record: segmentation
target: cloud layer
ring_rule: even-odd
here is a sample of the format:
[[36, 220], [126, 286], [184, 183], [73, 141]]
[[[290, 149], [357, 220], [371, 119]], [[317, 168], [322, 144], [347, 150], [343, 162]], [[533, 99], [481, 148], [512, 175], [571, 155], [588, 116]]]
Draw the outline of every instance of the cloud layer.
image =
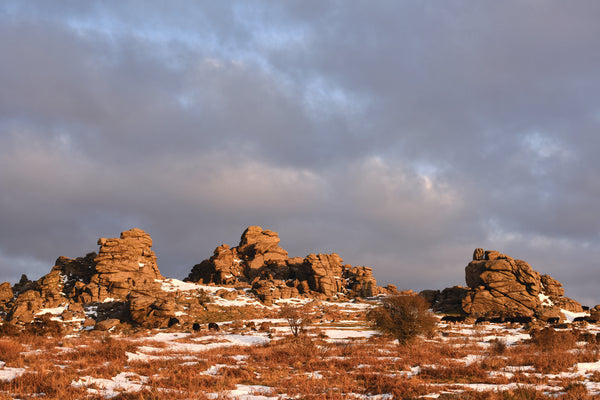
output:
[[162, 274], [182, 278], [220, 243], [236, 244], [245, 226], [258, 225], [278, 231], [291, 256], [337, 251], [348, 263], [373, 266], [377, 280], [407, 289], [439, 288], [464, 283], [464, 268], [475, 246], [495, 249], [525, 260], [564, 283], [568, 295], [591, 305], [599, 303], [597, 263], [599, 259], [600, 135], [600, 44], [600, 4], [590, 1], [566, 5], [563, 1], [447, 2], [233, 2], [153, 4], [135, 1], [93, 3], [72, 1], [51, 4], [4, 1], [0, 7], [0, 209], [0, 281], [16, 281], [24, 272], [34, 279], [47, 272], [58, 255], [76, 257], [95, 250], [98, 236], [113, 237], [135, 225], [152, 234]]

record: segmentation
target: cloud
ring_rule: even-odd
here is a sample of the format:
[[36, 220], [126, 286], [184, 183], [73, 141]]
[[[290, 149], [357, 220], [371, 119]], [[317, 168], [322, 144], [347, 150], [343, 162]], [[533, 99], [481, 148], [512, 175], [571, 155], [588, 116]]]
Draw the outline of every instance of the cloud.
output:
[[33, 277], [44, 274], [58, 255], [75, 257], [97, 249], [96, 238], [116, 236], [133, 225], [151, 232], [163, 274], [182, 278], [220, 243], [236, 244], [246, 225], [258, 225], [278, 231], [290, 256], [336, 251], [349, 263], [373, 266], [378, 280], [407, 289], [439, 288], [464, 283], [463, 270], [474, 247], [496, 249], [527, 261], [567, 283], [567, 294], [600, 303], [592, 287], [598, 240], [597, 198], [600, 194], [598, 171], [600, 62], [597, 42], [600, 7], [593, 2], [565, 6], [559, 1], [461, 3], [383, 2], [374, 3], [306, 2], [266, 3], [222, 2], [200, 5], [188, 1], [166, 6], [144, 2], [36, 4], [7, 1], [0, 6], [0, 154], [0, 273], [14, 280], [14, 264]]

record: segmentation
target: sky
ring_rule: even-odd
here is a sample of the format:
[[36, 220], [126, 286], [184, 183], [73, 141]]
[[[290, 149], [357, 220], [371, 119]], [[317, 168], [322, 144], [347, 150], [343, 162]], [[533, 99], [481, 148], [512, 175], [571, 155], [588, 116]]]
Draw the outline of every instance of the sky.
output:
[[562, 282], [568, 296], [589, 305], [600, 304], [600, 220], [598, 201], [600, 194], [600, 2], [594, 1], [359, 1], [80, 1], [32, 2], [3, 0], [0, 9], [0, 280], [15, 283], [24, 272], [33, 280], [49, 272], [58, 256], [78, 257], [97, 250], [98, 237], [118, 237], [120, 232], [137, 226], [151, 234], [162, 275], [182, 279], [219, 244], [237, 245], [244, 229], [252, 224], [276, 231], [290, 256], [336, 252], [349, 264], [371, 266], [380, 285], [395, 284], [400, 289], [436, 289], [465, 284], [464, 270], [476, 247], [499, 250]]

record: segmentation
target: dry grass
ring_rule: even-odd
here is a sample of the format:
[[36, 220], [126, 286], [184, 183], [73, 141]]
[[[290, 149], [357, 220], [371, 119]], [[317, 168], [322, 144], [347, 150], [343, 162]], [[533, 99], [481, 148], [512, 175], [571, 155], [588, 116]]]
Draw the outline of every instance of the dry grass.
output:
[[[530, 340], [513, 341], [506, 339], [518, 334], [525, 338], [527, 332], [519, 327], [508, 328], [485, 326], [456, 325], [440, 326], [440, 334], [433, 338], [422, 337], [402, 344], [382, 336], [361, 337], [345, 340], [331, 340], [322, 331], [336, 327], [335, 323], [327, 322], [320, 332], [309, 329], [307, 334], [294, 337], [284, 330], [285, 324], [264, 345], [219, 347], [193, 351], [174, 351], [169, 344], [147, 339], [153, 333], [145, 332], [126, 337], [89, 333], [74, 337], [42, 336], [30, 333], [0, 339], [0, 360], [9, 368], [25, 368], [25, 373], [11, 380], [0, 381], [0, 399], [29, 398], [37, 396], [47, 399], [104, 399], [101, 385], [76, 388], [73, 383], [86, 376], [110, 380], [127, 372], [143, 388], [136, 392], [117, 388], [112, 394], [114, 399], [187, 399], [228, 398], [227, 393], [240, 385], [261, 385], [272, 389], [267, 395], [284, 398], [327, 399], [367, 398], [373, 395], [390, 395], [395, 399], [415, 399], [428, 394], [439, 394], [441, 399], [468, 399], [533, 400], [551, 398], [588, 400], [599, 396], [586, 386], [600, 381], [600, 372], [573, 375], [577, 363], [600, 361], [600, 351], [595, 341], [576, 343], [581, 337], [594, 337], [595, 331], [586, 336], [580, 331], [546, 329], [534, 332]], [[227, 332], [216, 334], [202, 332], [191, 334], [172, 343], [207, 344], [225, 343]], [[323, 314], [344, 318], [343, 327], [347, 328], [365, 321], [348, 321], [353, 315], [338, 309]], [[261, 335], [246, 330], [243, 322], [233, 334]], [[128, 359], [128, 353], [150, 355], [148, 359]], [[495, 389], [476, 391], [472, 385], [486, 384]], [[539, 385], [549, 385], [555, 392], [538, 389]], [[238, 316], [238, 311], [231, 311], [239, 321], [246, 321]], [[520, 386], [508, 386], [513, 381]], [[96, 394], [88, 389], [100, 390]]]
[[0, 339], [0, 361], [3, 361], [7, 366], [16, 367], [21, 366], [23, 359], [22, 353], [24, 349], [21, 343], [9, 338], [5, 339]]

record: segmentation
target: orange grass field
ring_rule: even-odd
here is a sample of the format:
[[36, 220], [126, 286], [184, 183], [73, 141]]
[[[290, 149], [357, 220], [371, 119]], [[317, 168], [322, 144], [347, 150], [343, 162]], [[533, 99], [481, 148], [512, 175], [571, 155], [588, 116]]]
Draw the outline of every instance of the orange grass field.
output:
[[[596, 336], [600, 328], [586, 323], [534, 330], [522, 325], [480, 324], [438, 324], [436, 334], [431, 338], [422, 337], [403, 345], [379, 334], [364, 321], [368, 304], [361, 308], [353, 304], [340, 303], [335, 305], [317, 305], [313, 310], [324, 318], [315, 318], [305, 333], [296, 337], [291, 335], [287, 321], [270, 314], [266, 319], [223, 321], [219, 332], [208, 331], [205, 326], [197, 333], [180, 328], [122, 333], [89, 331], [69, 335], [33, 333], [6, 334], [0, 338], [0, 399], [42, 398], [47, 399], [314, 399], [413, 399], [417, 398], [460, 399], [590, 399], [600, 397], [600, 356]], [[255, 327], [268, 319], [271, 325], [260, 330]]]

